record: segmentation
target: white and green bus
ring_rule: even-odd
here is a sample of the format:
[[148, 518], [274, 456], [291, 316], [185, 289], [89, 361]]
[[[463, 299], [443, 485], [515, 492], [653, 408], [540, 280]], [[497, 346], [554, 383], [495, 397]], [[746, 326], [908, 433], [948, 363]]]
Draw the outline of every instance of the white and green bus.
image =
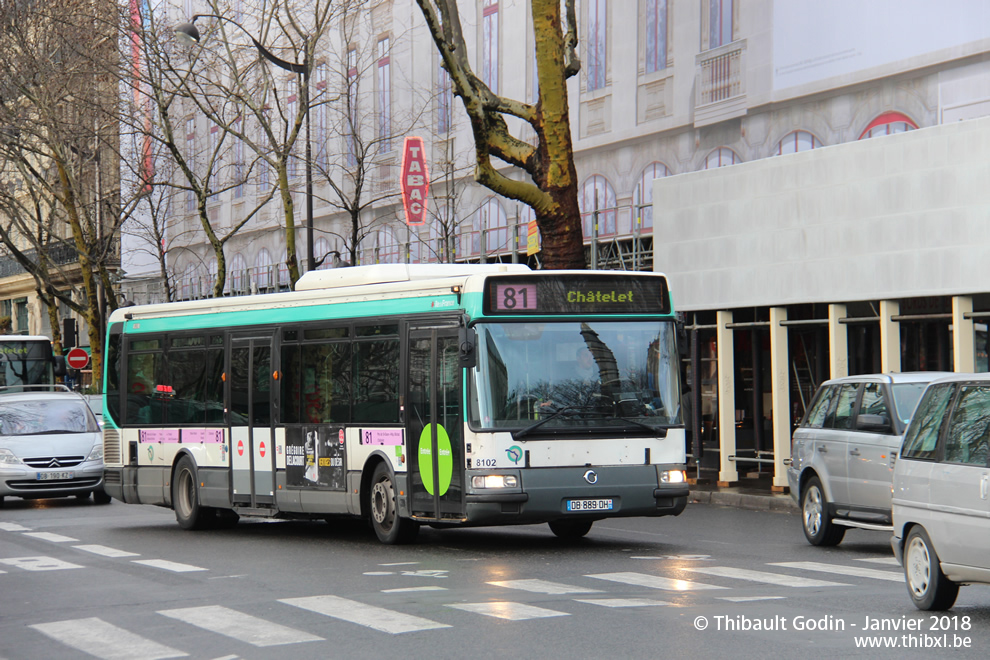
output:
[[665, 276], [652, 273], [532, 270], [520, 265], [409, 265], [393, 264], [308, 272], [292, 292], [121, 308], [111, 316], [107, 340], [104, 414], [105, 490], [119, 501], [172, 507], [183, 529], [229, 524], [241, 517], [300, 518], [366, 517], [383, 543], [411, 542], [422, 523], [437, 527], [547, 523], [558, 537], [586, 535], [595, 520], [613, 517], [678, 515], [686, 506], [685, 449], [674, 313]]

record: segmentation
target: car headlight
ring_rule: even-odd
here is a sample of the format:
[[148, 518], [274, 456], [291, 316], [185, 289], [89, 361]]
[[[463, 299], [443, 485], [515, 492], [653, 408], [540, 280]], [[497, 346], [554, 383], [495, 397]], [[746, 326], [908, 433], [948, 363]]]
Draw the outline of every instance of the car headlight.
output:
[[491, 475], [478, 475], [472, 477], [472, 486], [475, 488], [513, 488], [518, 485], [518, 481], [515, 475], [504, 475], [495, 474]]
[[670, 470], [666, 471], [661, 471], [660, 478], [661, 483], [684, 483], [686, 480], [686, 476], [684, 470]]
[[21, 465], [22, 461], [15, 455], [9, 450], [4, 448], [0, 448], [0, 464], [17, 465]]
[[91, 451], [86, 460], [91, 461], [103, 460], [103, 447], [102, 440], [94, 445]]

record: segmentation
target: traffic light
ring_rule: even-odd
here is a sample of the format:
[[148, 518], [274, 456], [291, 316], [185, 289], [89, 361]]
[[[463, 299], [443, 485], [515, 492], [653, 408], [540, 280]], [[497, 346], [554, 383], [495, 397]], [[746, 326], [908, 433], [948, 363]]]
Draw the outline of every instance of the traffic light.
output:
[[75, 318], [64, 318], [62, 322], [62, 347], [69, 348], [77, 346], [77, 324]]

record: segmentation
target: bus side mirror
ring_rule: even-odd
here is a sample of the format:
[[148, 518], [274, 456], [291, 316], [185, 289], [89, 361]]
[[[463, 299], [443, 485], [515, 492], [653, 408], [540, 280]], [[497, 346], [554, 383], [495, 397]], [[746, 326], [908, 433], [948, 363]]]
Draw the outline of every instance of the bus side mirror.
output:
[[473, 328], [461, 327], [458, 333], [458, 358], [460, 367], [469, 369], [476, 367], [476, 333]]
[[54, 376], [59, 377], [63, 377], [67, 374], [66, 362], [65, 357], [60, 355], [54, 355], [53, 358], [53, 368]]

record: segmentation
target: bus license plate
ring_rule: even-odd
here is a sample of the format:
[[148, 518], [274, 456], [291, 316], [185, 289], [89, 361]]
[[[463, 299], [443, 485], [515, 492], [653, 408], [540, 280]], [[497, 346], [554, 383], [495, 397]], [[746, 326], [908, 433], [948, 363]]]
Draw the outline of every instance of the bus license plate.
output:
[[37, 473], [37, 480], [41, 481], [54, 480], [66, 480], [74, 478], [74, 472], [62, 472], [49, 472]]
[[608, 511], [613, 510], [613, 499], [575, 499], [573, 500], [566, 500], [566, 510], [570, 512], [597, 511]]

